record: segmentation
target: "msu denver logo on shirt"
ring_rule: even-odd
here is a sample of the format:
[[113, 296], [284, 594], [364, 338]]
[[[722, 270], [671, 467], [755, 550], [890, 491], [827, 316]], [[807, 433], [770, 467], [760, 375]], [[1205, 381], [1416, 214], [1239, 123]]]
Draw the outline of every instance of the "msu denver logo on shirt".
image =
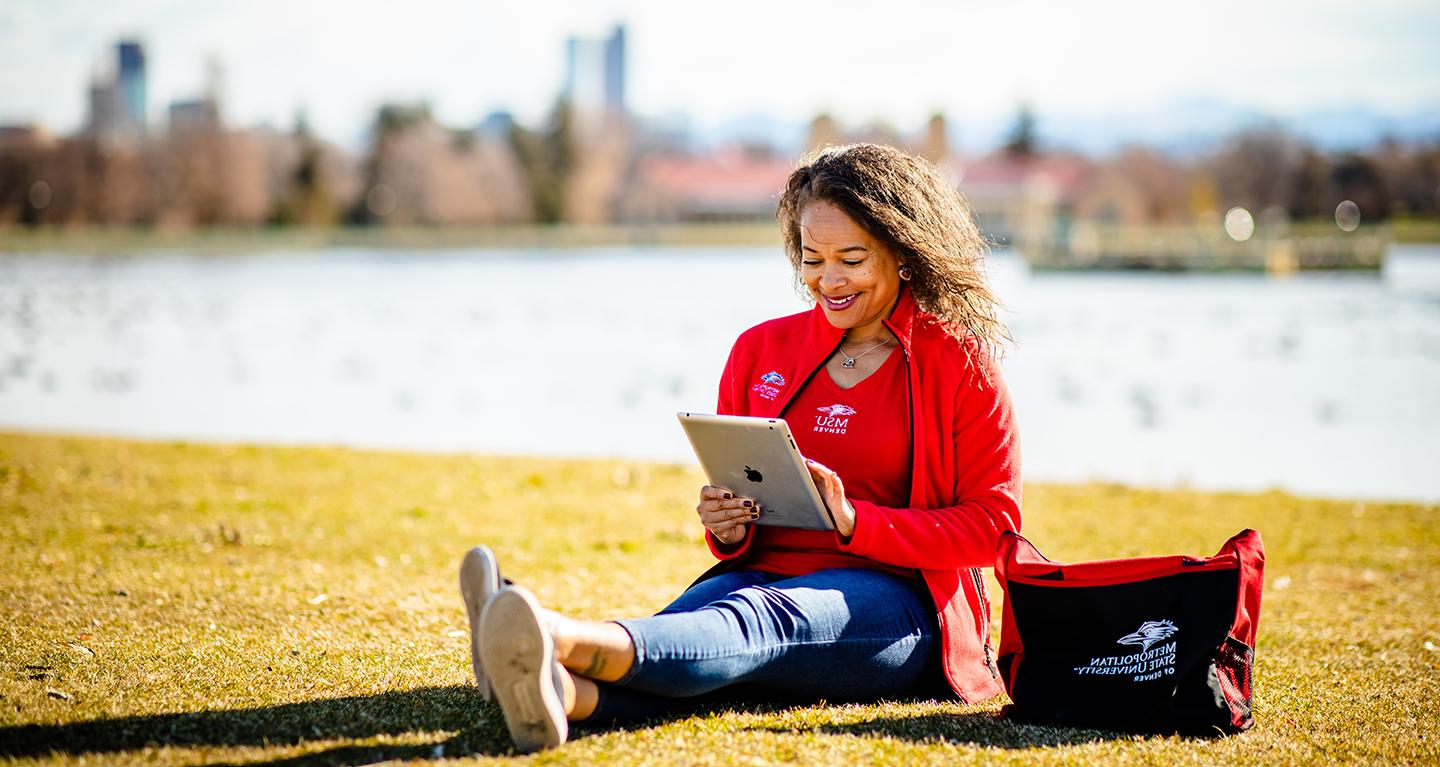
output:
[[785, 386], [786, 382], [785, 378], [779, 373], [773, 370], [766, 373], [760, 377], [760, 382], [751, 387], [751, 390], [757, 393], [763, 398], [769, 400], [773, 400], [778, 396], [781, 387]]
[[820, 433], [837, 434], [845, 434], [848, 426], [849, 417], [858, 413], [854, 408], [843, 404], [836, 404], [816, 409], [822, 414], [816, 416], [816, 424], [813, 431]]

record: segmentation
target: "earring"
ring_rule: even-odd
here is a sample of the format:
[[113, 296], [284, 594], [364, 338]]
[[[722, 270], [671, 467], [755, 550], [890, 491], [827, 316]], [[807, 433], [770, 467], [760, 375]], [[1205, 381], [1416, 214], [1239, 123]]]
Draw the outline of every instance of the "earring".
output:
[[903, 281], [909, 281], [912, 276], [911, 270], [909, 268], [902, 265], [898, 270], [898, 276]]

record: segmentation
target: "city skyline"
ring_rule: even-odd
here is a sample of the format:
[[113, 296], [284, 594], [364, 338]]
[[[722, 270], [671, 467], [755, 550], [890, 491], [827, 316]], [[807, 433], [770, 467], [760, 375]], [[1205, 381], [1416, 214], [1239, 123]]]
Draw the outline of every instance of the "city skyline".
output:
[[116, 40], [131, 37], [147, 45], [150, 122], [158, 122], [166, 105], [201, 93], [208, 60], [223, 63], [226, 118], [235, 124], [289, 127], [302, 109], [319, 133], [350, 146], [361, 140], [380, 104], [428, 102], [442, 122], [473, 126], [492, 110], [507, 110], [526, 123], [538, 121], [564, 87], [566, 41], [577, 36], [599, 39], [622, 23], [627, 31], [626, 102], [637, 114], [686, 119], [702, 128], [749, 118], [790, 124], [823, 111], [855, 124], [877, 119], [917, 127], [934, 110], [974, 125], [1006, 119], [1024, 101], [1041, 113], [1094, 123], [1111, 114], [1137, 118], [1185, 103], [1284, 118], [1318, 112], [1367, 111], [1400, 119], [1440, 104], [1440, 46], [1429, 44], [1440, 25], [1440, 10], [1422, 2], [1392, 2], [1365, 9], [1346, 4], [1270, 4], [1260, 9], [1232, 3], [1170, 11], [1179, 17], [1163, 21], [1140, 5], [1118, 2], [1074, 8], [925, 7], [914, 3], [869, 15], [860, 4], [765, 6], [743, 2], [719, 12], [620, 0], [581, 5], [547, 2], [499, 8], [441, 0], [416, 0], [398, 25], [383, 12], [321, 0], [302, 4], [218, 2], [201, 7], [159, 0], [128, 3], [125, 9], [15, 0], [0, 8], [0, 122], [35, 122], [65, 134], [84, 126], [86, 84], [96, 78]]

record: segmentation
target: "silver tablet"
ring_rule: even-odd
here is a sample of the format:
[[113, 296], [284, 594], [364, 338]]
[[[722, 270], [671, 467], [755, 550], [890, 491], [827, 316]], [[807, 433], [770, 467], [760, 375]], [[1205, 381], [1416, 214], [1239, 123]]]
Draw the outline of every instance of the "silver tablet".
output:
[[682, 412], [677, 415], [711, 485], [725, 488], [738, 495], [754, 498], [762, 509], [756, 524], [823, 530], [833, 530], [833, 522], [807, 469], [786, 422], [782, 419], [698, 414]]

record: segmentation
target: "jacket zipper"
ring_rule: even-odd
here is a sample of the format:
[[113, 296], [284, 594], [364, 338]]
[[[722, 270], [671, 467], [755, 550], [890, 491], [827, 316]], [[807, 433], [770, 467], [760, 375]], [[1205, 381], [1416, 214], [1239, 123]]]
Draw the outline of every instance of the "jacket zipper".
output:
[[[914, 402], [913, 379], [908, 362], [910, 357], [908, 347], [897, 332], [885, 321], [884, 326], [896, 337], [897, 343], [906, 359], [907, 391], [907, 406], [911, 427], [912, 461], [912, 481], [911, 494], [913, 503], [914, 485], [914, 475], [913, 468], [916, 462], [916, 425], [914, 421]], [[795, 397], [809, 382], [844, 343], [844, 334], [831, 350], [806, 377], [799, 386], [791, 390], [791, 394], [782, 405], [776, 417], [781, 419]], [[1000, 679], [1000, 673], [994, 660], [990, 635], [988, 607], [987, 612], [981, 616], [982, 624], [984, 661], [993, 678]], [[983, 581], [983, 576], [979, 568], [969, 568], [982, 606], [988, 605], [987, 591]]]
[[983, 579], [983, 574], [979, 568], [970, 568], [970, 573], [975, 584], [982, 608], [985, 612], [982, 616], [982, 623], [984, 642], [984, 660], [993, 678], [999, 678], [1000, 674], [992, 656], [992, 647], [989, 626], [990, 622], [987, 591]]
[[917, 439], [919, 432], [917, 426], [914, 409], [914, 384], [913, 377], [910, 367], [910, 357], [907, 344], [901, 339], [901, 335], [890, 326], [887, 319], [883, 324], [894, 335], [905, 358], [907, 401], [907, 415], [909, 422], [911, 449], [911, 464], [910, 501], [912, 506], [916, 506], [915, 490], [919, 454]]
[[791, 389], [786, 399], [776, 414], [775, 418], [783, 418], [786, 411], [793, 400], [825, 365], [831, 357], [843, 345], [844, 339], [843, 333], [840, 339], [828, 354], [823, 357], [818, 365], [812, 369], [800, 385]]

